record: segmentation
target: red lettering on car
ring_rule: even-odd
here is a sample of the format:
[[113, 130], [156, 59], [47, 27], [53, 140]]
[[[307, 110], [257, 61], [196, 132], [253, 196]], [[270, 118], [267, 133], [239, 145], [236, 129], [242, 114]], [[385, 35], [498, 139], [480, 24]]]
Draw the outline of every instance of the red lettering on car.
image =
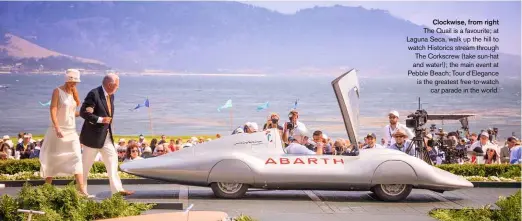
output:
[[290, 162], [288, 158], [280, 158], [280, 164], [290, 164]]
[[294, 162], [294, 164], [305, 164], [300, 158], [296, 158]]
[[317, 164], [317, 159], [315, 158], [308, 158], [308, 164], [311, 164], [313, 162], [315, 164]]
[[320, 158], [323, 159], [325, 164], [328, 164], [328, 161], [327, 163], [328, 158]]
[[266, 161], [265, 165], [268, 164], [277, 164], [276, 161], [275, 161], [271, 158], [270, 158]]
[[344, 160], [342, 158], [340, 159], [334, 159], [333, 158], [334, 164], [338, 164], [336, 163], [339, 162], [343, 164], [344, 164]]

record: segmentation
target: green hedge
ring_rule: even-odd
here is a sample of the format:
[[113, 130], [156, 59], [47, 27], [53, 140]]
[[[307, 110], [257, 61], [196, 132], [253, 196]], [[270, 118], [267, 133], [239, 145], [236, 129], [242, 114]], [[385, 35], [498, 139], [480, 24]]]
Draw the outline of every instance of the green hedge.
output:
[[519, 189], [516, 193], [508, 197], [502, 197], [495, 203], [499, 209], [495, 210], [491, 208], [491, 205], [487, 205], [481, 208], [477, 209], [468, 208], [460, 209], [435, 209], [429, 212], [430, 216], [437, 219], [441, 221], [521, 221], [521, 192]]
[[[457, 175], [466, 176], [477, 176], [488, 177], [492, 176], [510, 178], [521, 177], [521, 165], [511, 165], [507, 164], [493, 165], [487, 165], [465, 164], [461, 165], [455, 164], [450, 164], [448, 165], [438, 165], [437, 167]], [[40, 164], [38, 159], [26, 159], [22, 160], [6, 160], [0, 161], [0, 174], [15, 174], [21, 172], [35, 172], [40, 170]], [[90, 171], [92, 173], [105, 173], [106, 171], [103, 162], [95, 162]]]
[[[21, 172], [39, 172], [40, 170], [40, 164], [39, 159], [25, 159], [21, 160], [0, 160], [0, 174], [8, 174], [12, 175]], [[106, 171], [105, 167], [103, 163], [104, 162], [95, 162], [92, 167], [90, 171], [92, 173], [105, 173]]]
[[514, 165], [506, 164], [493, 165], [475, 164], [465, 164], [461, 165], [455, 164], [449, 164], [447, 165], [438, 165], [437, 167], [441, 169], [445, 170], [457, 175], [466, 176], [477, 176], [488, 177], [492, 176], [510, 178], [521, 177], [521, 164]]
[[155, 204], [137, 203], [131, 203], [127, 201], [119, 194], [115, 194], [110, 197], [100, 202], [80, 196], [72, 184], [62, 188], [47, 184], [35, 187], [26, 184], [15, 197], [10, 196], [6, 194], [0, 198], [0, 220], [11, 221], [20, 221], [27, 220], [28, 216], [27, 214], [17, 212], [18, 209], [44, 211], [45, 215], [33, 215], [33, 220], [46, 221], [58, 221], [73, 220], [81, 221], [105, 219], [139, 215], [148, 210], [152, 209]]

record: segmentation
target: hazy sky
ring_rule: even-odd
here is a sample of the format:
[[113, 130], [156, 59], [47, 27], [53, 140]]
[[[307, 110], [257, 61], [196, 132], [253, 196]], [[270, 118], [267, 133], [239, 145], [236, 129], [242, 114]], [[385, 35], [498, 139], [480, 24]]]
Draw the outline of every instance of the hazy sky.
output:
[[283, 13], [294, 13], [299, 10], [316, 6], [330, 6], [334, 5], [359, 6], [370, 9], [370, 8], [387, 10], [394, 16], [408, 20], [414, 23], [433, 27], [432, 20], [436, 18], [441, 20], [448, 19], [460, 19], [464, 20], [473, 19], [481, 20], [486, 19], [498, 19], [500, 22], [500, 29], [501, 37], [499, 46], [501, 52], [520, 55], [521, 45], [521, 1], [500, 2], [487, 1], [478, 1], [474, 2], [466, 1], [442, 1], [438, 2], [406, 1], [399, 2], [391, 1], [382, 1], [378, 2], [368, 1], [362, 1], [342, 2], [344, 1], [308, 2], [297, 2], [284, 1], [278, 2], [274, 1], [264, 2], [242, 1], [245, 3], [263, 7]]

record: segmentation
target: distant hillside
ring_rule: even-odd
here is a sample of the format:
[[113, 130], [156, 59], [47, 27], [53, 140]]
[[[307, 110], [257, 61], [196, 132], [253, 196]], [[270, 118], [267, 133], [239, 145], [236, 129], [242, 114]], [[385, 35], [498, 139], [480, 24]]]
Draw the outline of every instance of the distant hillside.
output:
[[93, 70], [102, 70], [108, 68], [102, 62], [90, 59], [61, 54], [60, 53], [43, 48], [17, 36], [8, 33], [4, 33], [0, 42], [0, 65], [4, 71], [32, 71], [39, 70], [37, 71], [60, 70], [70, 68], [72, 67]]
[[[269, 73], [316, 73], [333, 72], [351, 67], [359, 69], [363, 73], [373, 75], [389, 75], [404, 76], [414, 59], [413, 53], [407, 50], [406, 36], [422, 38], [422, 27], [390, 15], [387, 11], [366, 9], [359, 7], [317, 7], [300, 11], [296, 14], [288, 15], [249, 5], [235, 2], [0, 2], [0, 26], [12, 33], [50, 50], [74, 56], [96, 59], [116, 68], [131, 70], [143, 70], [147, 69], [204, 72], [215, 72], [221, 70], [254, 70]], [[520, 76], [520, 57], [502, 54], [501, 67], [506, 75]]]

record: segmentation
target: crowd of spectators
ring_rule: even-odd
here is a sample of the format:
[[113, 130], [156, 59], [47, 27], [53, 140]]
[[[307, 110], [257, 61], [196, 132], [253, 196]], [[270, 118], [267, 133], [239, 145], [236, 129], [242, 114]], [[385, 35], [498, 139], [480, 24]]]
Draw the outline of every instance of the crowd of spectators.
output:
[[[139, 135], [137, 139], [131, 139], [127, 141], [123, 138], [119, 139], [115, 147], [118, 153], [118, 158], [120, 162], [154, 157], [206, 142], [212, 140], [209, 138], [206, 139], [193, 137], [184, 141], [181, 138], [168, 140], [166, 136], [162, 135], [159, 139], [155, 138], [148, 142], [143, 135]], [[15, 159], [15, 160], [24, 159], [39, 158], [40, 150], [44, 140], [34, 140], [32, 134], [22, 132], [18, 134], [18, 139], [15, 144], [9, 135], [4, 135], [0, 141], [0, 160]], [[101, 155], [98, 154], [96, 161], [101, 161]]]
[[[399, 122], [399, 114], [396, 110], [388, 113], [389, 124], [384, 127], [382, 131], [381, 139], [374, 133], [367, 134], [358, 144], [352, 144], [349, 139], [339, 138], [333, 139], [320, 130], [309, 133], [305, 124], [299, 120], [299, 111], [293, 110], [289, 113], [287, 122], [280, 124], [280, 116], [276, 113], [271, 113], [260, 131], [257, 122], [248, 122], [234, 130], [231, 134], [252, 133], [273, 128], [277, 128], [284, 144], [285, 153], [294, 154], [355, 155], [366, 149], [390, 149], [403, 152], [416, 157], [416, 147], [412, 139], [414, 135], [412, 130]], [[487, 164], [516, 164], [521, 163], [521, 141], [514, 136], [507, 138], [504, 145], [500, 145], [496, 138], [491, 136], [485, 129], [478, 134], [474, 133], [461, 134], [457, 132], [446, 133], [441, 130], [437, 133], [424, 135], [424, 145], [433, 162], [440, 164], [444, 162], [445, 152], [435, 145], [438, 139], [451, 139], [457, 144], [454, 148], [464, 151], [467, 155], [458, 163]], [[176, 139], [167, 139], [166, 135], [147, 141], [143, 135], [139, 135], [136, 139], [125, 140], [124, 138], [119, 139], [115, 147], [118, 153], [119, 162], [136, 160], [158, 156], [210, 141], [211, 139], [192, 137], [188, 140]], [[43, 140], [34, 140], [31, 133], [18, 133], [17, 144], [6, 134], [0, 142], [0, 159], [23, 159], [38, 158]], [[101, 156], [97, 156], [97, 161], [101, 161]], [[220, 138], [219, 133], [215, 138]], [[437, 139], [434, 135], [440, 135]]]

